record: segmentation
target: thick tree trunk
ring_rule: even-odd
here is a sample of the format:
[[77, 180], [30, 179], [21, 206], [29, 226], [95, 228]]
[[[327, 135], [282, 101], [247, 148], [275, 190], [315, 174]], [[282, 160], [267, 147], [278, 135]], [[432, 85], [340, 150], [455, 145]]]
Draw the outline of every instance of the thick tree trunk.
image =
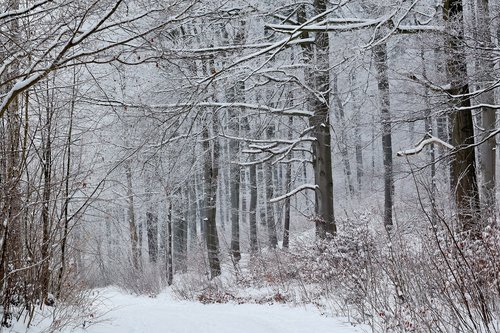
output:
[[[475, 218], [479, 210], [479, 200], [475, 160], [475, 149], [469, 145], [474, 145], [474, 128], [471, 110], [462, 110], [453, 114], [452, 143], [455, 147], [455, 154], [452, 164], [451, 181], [455, 191], [455, 198], [461, 231], [470, 231], [475, 230]], [[464, 41], [463, 34], [463, 10], [461, 0], [444, 0], [444, 19], [449, 24], [449, 28], [459, 32], [448, 36], [447, 51], [447, 74], [451, 86], [450, 95], [454, 96], [461, 95], [468, 95], [470, 91], [467, 79], [467, 68], [466, 57], [463, 45]], [[469, 97], [451, 98], [449, 103], [454, 107], [470, 107], [471, 103]]]
[[[241, 167], [235, 162], [239, 160], [240, 145], [237, 140], [232, 140], [230, 143], [230, 158], [233, 162], [230, 167], [231, 222], [231, 253], [236, 263], [241, 259], [240, 236], [240, 194], [241, 190], [240, 186], [241, 176]], [[237, 81], [234, 86], [233, 95], [229, 102], [236, 101], [241, 102], [245, 102], [245, 81]], [[240, 135], [239, 120], [239, 115], [236, 108], [231, 108], [230, 113], [230, 125], [231, 134], [237, 137]], [[241, 45], [245, 43], [246, 37], [246, 30], [245, 21], [241, 21], [240, 26], [237, 30], [233, 41], [235, 45]]]
[[[486, 140], [480, 147], [480, 156], [479, 161], [482, 178], [482, 202], [484, 210], [490, 218], [495, 219], [496, 197], [496, 136], [489, 137], [492, 132], [496, 129], [496, 109], [489, 107], [481, 107], [481, 128], [483, 132], [479, 140]], [[484, 89], [494, 83], [495, 79], [494, 74], [495, 68], [491, 53], [494, 48], [494, 45], [490, 30], [490, 22], [491, 22], [489, 6], [489, 0], [477, 0], [476, 28], [480, 42], [480, 49], [477, 50], [478, 54], [477, 60], [479, 71], [478, 75], [481, 81], [480, 89]], [[491, 88], [478, 96], [478, 102], [482, 104], [491, 105], [495, 105], [495, 91]]]
[[[217, 138], [210, 140], [208, 124], [205, 124], [203, 131], [204, 165], [205, 195], [205, 217], [206, 239], [207, 252], [210, 271], [210, 277], [213, 278], [220, 275], [221, 271], [219, 257], [219, 242], [216, 222], [217, 202], [216, 197], [217, 191], [219, 164], [219, 144]], [[210, 120], [215, 128], [217, 120], [215, 119], [216, 115], [212, 113], [212, 119]], [[214, 133], [218, 132], [214, 128]]]
[[393, 219], [392, 215], [394, 187], [393, 172], [392, 136], [392, 128], [390, 110], [390, 93], [388, 73], [387, 54], [387, 48], [385, 42], [381, 42], [373, 48], [374, 61], [377, 73], [378, 89], [379, 90], [382, 128], [382, 145], [383, 153], [384, 175], [384, 225], [387, 230], [391, 229], [393, 225]]
[[[336, 235], [336, 227], [334, 215], [333, 198], [333, 185], [332, 166], [331, 145], [329, 99], [330, 90], [329, 79], [329, 40], [328, 33], [324, 32], [316, 32], [314, 47], [309, 44], [303, 45], [305, 61], [311, 65], [306, 71], [305, 77], [306, 83], [316, 94], [309, 97], [310, 107], [314, 114], [310, 119], [310, 126], [314, 128], [311, 133], [316, 140], [312, 145], [315, 192], [315, 214], [316, 234], [318, 238], [322, 239], [330, 235]], [[326, 11], [327, 0], [314, 0], [315, 15]], [[303, 24], [306, 20], [305, 9], [302, 5], [298, 11], [298, 22]], [[304, 32], [302, 38], [308, 38], [307, 32]], [[316, 69], [314, 72], [312, 68]]]

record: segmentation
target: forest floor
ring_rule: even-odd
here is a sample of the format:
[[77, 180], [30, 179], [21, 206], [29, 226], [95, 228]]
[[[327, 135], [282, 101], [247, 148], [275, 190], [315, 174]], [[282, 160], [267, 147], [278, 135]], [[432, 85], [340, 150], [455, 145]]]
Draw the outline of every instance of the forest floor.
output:
[[[361, 333], [368, 332], [368, 328], [359, 326], [355, 327], [348, 323], [345, 319], [322, 316], [315, 307], [293, 307], [282, 304], [236, 304], [232, 303], [220, 304], [204, 304], [196, 302], [182, 301], [175, 300], [167, 291], [153, 298], [145, 296], [134, 296], [113, 288], [99, 290], [101, 303], [99, 309], [103, 314], [86, 328], [78, 327], [62, 329], [63, 333], [122, 333], [167, 332], [172, 333], [187, 332], [224, 333], [228, 332], [271, 333], [285, 332], [290, 333], [324, 333]], [[14, 325], [8, 332], [16, 332], [41, 333], [51, 324], [48, 317], [27, 330], [20, 324]]]

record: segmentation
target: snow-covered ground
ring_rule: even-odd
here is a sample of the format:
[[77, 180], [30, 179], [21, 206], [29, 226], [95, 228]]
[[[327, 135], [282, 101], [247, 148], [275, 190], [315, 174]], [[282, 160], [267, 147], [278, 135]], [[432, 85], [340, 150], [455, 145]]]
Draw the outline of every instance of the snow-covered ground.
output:
[[[199, 332], [210, 333], [280, 333], [308, 333], [357, 333], [368, 332], [367, 328], [354, 327], [341, 319], [322, 316], [315, 308], [299, 308], [278, 304], [268, 305], [246, 304], [241, 305], [233, 304], [212, 304], [206, 305], [196, 302], [176, 301], [167, 293], [163, 293], [155, 298], [128, 295], [116, 289], [106, 289], [101, 292], [104, 299], [101, 309], [108, 312], [100, 320], [104, 320], [85, 329], [79, 328], [73, 330], [69, 329], [62, 331], [66, 333], [74, 332], [81, 333], [154, 333], [158, 332], [179, 333]], [[41, 327], [32, 327], [28, 333], [40, 332]], [[26, 332], [19, 327], [11, 332]]]

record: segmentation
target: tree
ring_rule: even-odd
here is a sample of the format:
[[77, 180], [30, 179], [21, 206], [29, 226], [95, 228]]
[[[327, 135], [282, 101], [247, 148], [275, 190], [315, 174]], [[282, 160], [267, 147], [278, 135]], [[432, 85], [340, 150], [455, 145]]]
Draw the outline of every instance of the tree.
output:
[[484, 141], [480, 147], [480, 154], [479, 158], [480, 170], [482, 177], [482, 198], [483, 212], [489, 211], [488, 215], [495, 220], [495, 214], [490, 207], [496, 207], [496, 136], [492, 135], [496, 128], [496, 109], [492, 107], [495, 103], [495, 93], [493, 89], [489, 89], [489, 87], [495, 79], [494, 74], [494, 63], [493, 56], [489, 50], [493, 49], [494, 45], [491, 33], [491, 26], [492, 20], [490, 14], [490, 4], [489, 0], [476, 0], [475, 28], [477, 37], [479, 41], [476, 52], [478, 56], [477, 63], [479, 86], [480, 89], [485, 89], [478, 97], [478, 103], [485, 106], [480, 107], [481, 123], [481, 128], [484, 132], [479, 139]]
[[[219, 241], [216, 221], [217, 185], [219, 166], [219, 144], [217, 139], [210, 139], [210, 133], [217, 133], [217, 121], [215, 113], [212, 113], [203, 128], [204, 167], [205, 193], [205, 214], [206, 242], [211, 279], [221, 274], [219, 255]], [[212, 125], [213, 132], [210, 130], [209, 125]]]
[[448, 29], [456, 29], [457, 33], [448, 35], [446, 48], [447, 54], [447, 71], [450, 88], [449, 92], [452, 97], [449, 104], [459, 109], [453, 116], [452, 143], [456, 150], [452, 164], [451, 176], [452, 180], [452, 185], [455, 189], [455, 197], [459, 220], [463, 231], [471, 231], [474, 227], [476, 215], [479, 211], [479, 197], [476, 170], [476, 156], [474, 146], [474, 128], [471, 108], [471, 102], [468, 96], [470, 92], [467, 74], [467, 64], [464, 50], [463, 9], [461, 0], [445, 0], [443, 14]]
[[[377, 73], [377, 80], [380, 99], [382, 130], [382, 144], [383, 154], [384, 176], [384, 225], [387, 230], [391, 229], [393, 225], [392, 215], [393, 205], [394, 182], [393, 177], [393, 163], [392, 140], [392, 127], [390, 111], [390, 96], [388, 70], [387, 59], [387, 44], [383, 41], [376, 41], [373, 49], [374, 61]], [[381, 38], [382, 34], [378, 33], [378, 37]]]
[[[240, 144], [238, 140], [231, 140], [229, 144], [230, 154], [230, 158], [233, 160], [230, 168], [230, 186], [231, 208], [231, 250], [233, 258], [237, 262], [241, 259], [240, 236], [240, 193], [241, 167], [237, 162], [236, 158], [238, 158], [240, 150]], [[237, 81], [231, 89], [231, 93], [228, 99], [228, 102], [237, 102], [244, 103], [245, 99], [245, 85], [244, 81]], [[231, 135], [238, 137], [240, 134], [240, 117], [238, 112], [238, 108], [231, 108], [229, 111], [230, 122], [229, 126], [231, 130]], [[236, 30], [233, 43], [237, 45], [244, 44], [246, 36], [245, 21], [241, 21], [240, 26]]]
[[[312, 136], [316, 139], [312, 144], [315, 194], [315, 218], [317, 237], [324, 238], [328, 235], [334, 235], [336, 231], [333, 202], [333, 186], [330, 123], [330, 114], [329, 93], [330, 89], [329, 60], [329, 38], [327, 32], [316, 32], [313, 44], [302, 44], [305, 62], [311, 65], [310, 68], [318, 68], [317, 72], [306, 68], [305, 78], [306, 84], [314, 92], [309, 95], [309, 103], [313, 114], [310, 118], [309, 122], [312, 129]], [[315, 0], [313, 5], [314, 9], [314, 18], [326, 12], [327, 0]], [[305, 8], [302, 4], [297, 12], [299, 25], [307, 22]], [[302, 36], [303, 40], [308, 38], [308, 33], [304, 31]]]
[[132, 170], [129, 162], [125, 164], [125, 172], [127, 184], [127, 197], [128, 209], [127, 214], [129, 230], [130, 242], [133, 268], [138, 271], [141, 266], [141, 249], [139, 245], [139, 237], [137, 231], [137, 225], [135, 215], [134, 198], [132, 178]]

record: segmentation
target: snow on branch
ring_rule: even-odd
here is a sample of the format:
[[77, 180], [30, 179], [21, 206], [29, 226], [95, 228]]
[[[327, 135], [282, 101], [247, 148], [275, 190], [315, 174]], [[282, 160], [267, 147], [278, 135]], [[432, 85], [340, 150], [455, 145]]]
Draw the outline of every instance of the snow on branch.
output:
[[266, 27], [279, 32], [290, 32], [298, 30], [302, 31], [315, 32], [322, 32], [343, 31], [347, 31], [356, 30], [364, 28], [371, 27], [376, 25], [381, 22], [378, 20], [366, 20], [362, 21], [359, 21], [355, 23], [337, 22], [337, 24], [344, 23], [340, 25], [328, 25], [329, 22], [327, 21], [318, 24], [314, 24], [301, 27], [297, 25], [267, 24]]
[[[247, 49], [260, 49], [275, 46], [275, 43], [258, 43], [254, 44], [229, 45], [217, 46], [203, 48], [196, 48], [190, 49], [186, 48], [180, 49], [171, 49], [166, 52], [184, 54], [201, 54], [214, 53], [224, 51], [231, 51]], [[313, 43], [315, 39], [309, 38], [298, 38], [300, 39], [295, 39], [289, 42], [288, 45], [302, 44], [306, 43]]]
[[268, 112], [273, 114], [287, 116], [310, 117], [314, 114], [310, 110], [298, 109], [292, 107], [280, 108], [273, 108], [266, 105], [260, 105], [248, 103], [239, 103], [235, 102], [233, 103], [211, 102], [186, 103], [164, 104], [154, 104], [150, 105], [140, 104], [133, 104], [115, 100], [102, 100], [87, 98], [86, 101], [103, 106], [135, 108], [144, 109], [171, 109], [186, 108], [203, 107], [226, 108], [242, 108], [252, 110]]
[[316, 190], [318, 187], [318, 185], [310, 184], [304, 184], [285, 194], [281, 196], [273, 198], [268, 201], [271, 203], [275, 203], [281, 201], [290, 197], [302, 191], [307, 190]]
[[482, 104], [471, 105], [473, 106], [461, 107], [457, 107], [456, 109], [457, 111], [461, 111], [474, 110], [482, 108], [499, 109], [500, 109], [500, 105], [496, 104], [488, 104], [480, 103]]
[[421, 25], [400, 25], [396, 28], [398, 32], [404, 34], [411, 34], [421, 32], [437, 32], [441, 33], [445, 31], [445, 30], [444, 26]]
[[298, 140], [288, 139], [279, 139], [275, 138], [269, 139], [256, 139], [244, 137], [238, 137], [225, 134], [219, 134], [220, 137], [232, 140], [235, 140], [245, 142], [252, 144], [264, 144], [275, 143], [287, 145], [291, 145], [295, 144], [299, 141], [313, 141], [317, 140], [313, 137], [310, 137], [302, 138]]
[[[451, 150], [455, 147], [442, 140], [427, 133], [423, 140], [420, 141], [415, 147], [415, 148], [405, 150], [397, 152], [396, 156], [405, 156], [414, 155], [420, 153], [423, 149], [426, 146], [434, 143], [439, 144]], [[426, 140], [425, 137], [429, 137]]]

